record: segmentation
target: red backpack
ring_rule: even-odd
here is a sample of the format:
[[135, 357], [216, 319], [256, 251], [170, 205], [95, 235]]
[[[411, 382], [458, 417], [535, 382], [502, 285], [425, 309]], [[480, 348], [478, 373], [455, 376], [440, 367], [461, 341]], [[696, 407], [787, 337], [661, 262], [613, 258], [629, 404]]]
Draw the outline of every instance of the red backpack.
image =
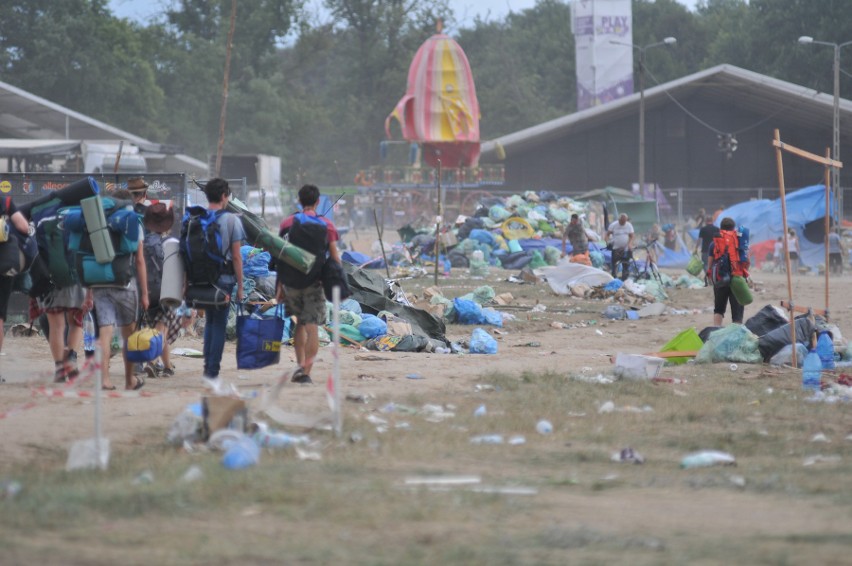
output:
[[741, 260], [739, 252], [739, 239], [736, 231], [730, 230], [721, 230], [719, 236], [714, 238], [710, 265], [706, 273], [714, 286], [728, 286], [732, 276], [740, 276], [745, 278], [749, 276], [747, 269], [748, 265], [747, 260]]

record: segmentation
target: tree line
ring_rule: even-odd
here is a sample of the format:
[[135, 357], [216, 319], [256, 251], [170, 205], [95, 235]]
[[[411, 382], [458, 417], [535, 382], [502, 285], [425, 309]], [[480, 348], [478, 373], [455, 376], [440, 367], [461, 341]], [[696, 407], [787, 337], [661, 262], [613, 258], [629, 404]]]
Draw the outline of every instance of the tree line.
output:
[[[419, 45], [435, 32], [438, 19], [465, 50], [471, 65], [481, 108], [482, 139], [500, 136], [576, 110], [575, 57], [568, 2], [557, 0], [539, 0], [534, 7], [499, 18], [477, 17], [471, 24], [460, 25], [449, 0], [325, 0], [325, 17], [309, 12], [302, 0], [239, 0], [232, 53], [224, 153], [265, 153], [281, 156], [286, 179], [293, 184], [307, 178], [321, 184], [350, 184], [355, 172], [379, 161], [379, 143], [384, 137], [384, 120], [405, 91], [408, 66]], [[0, 80], [141, 136], [182, 147], [186, 153], [203, 159], [216, 151], [231, 0], [173, 0], [160, 18], [141, 23], [115, 17], [104, 0], [0, 0]], [[802, 34], [835, 44], [852, 40], [852, 23], [847, 0], [705, 0], [692, 12], [673, 0], [633, 0], [634, 43], [643, 46], [669, 36], [678, 37], [676, 48], [649, 51], [646, 64], [654, 81], [665, 82], [724, 62], [829, 93], [833, 91], [833, 50], [827, 46], [797, 44]], [[842, 70], [840, 96], [852, 92], [852, 75]]]

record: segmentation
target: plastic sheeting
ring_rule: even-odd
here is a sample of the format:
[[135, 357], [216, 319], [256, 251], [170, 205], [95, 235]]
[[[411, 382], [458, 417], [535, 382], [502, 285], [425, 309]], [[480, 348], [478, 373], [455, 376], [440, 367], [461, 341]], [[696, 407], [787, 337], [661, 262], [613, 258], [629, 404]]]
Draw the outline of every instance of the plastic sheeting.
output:
[[609, 283], [614, 278], [608, 273], [596, 268], [566, 261], [566, 257], [556, 266], [541, 267], [533, 271], [536, 276], [545, 278], [553, 291], [559, 295], [570, 295], [570, 286], [582, 283], [592, 287]]

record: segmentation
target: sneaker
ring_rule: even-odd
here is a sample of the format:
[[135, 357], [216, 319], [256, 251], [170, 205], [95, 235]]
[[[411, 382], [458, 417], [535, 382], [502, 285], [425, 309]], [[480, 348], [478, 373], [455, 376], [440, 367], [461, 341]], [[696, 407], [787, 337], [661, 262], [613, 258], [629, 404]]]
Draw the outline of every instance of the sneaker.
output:
[[300, 366], [293, 374], [291, 378], [291, 383], [304, 384], [313, 384], [312, 380], [309, 375], [305, 373], [303, 369]]
[[169, 368], [164, 368], [164, 369], [160, 371], [160, 377], [173, 377], [175, 374], [174, 370]]
[[144, 365], [144, 372], [146, 376], [150, 378], [154, 378], [158, 377], [159, 373], [156, 368], [152, 363], [149, 362]]

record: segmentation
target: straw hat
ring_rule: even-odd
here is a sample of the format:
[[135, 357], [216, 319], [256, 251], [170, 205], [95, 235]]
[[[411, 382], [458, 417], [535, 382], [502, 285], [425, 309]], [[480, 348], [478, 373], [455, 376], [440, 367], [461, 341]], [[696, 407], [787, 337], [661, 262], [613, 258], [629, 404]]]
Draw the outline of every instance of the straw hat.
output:
[[146, 229], [152, 232], [161, 233], [170, 231], [174, 223], [175, 219], [174, 210], [163, 203], [156, 203], [149, 206], [144, 213], [143, 224]]
[[142, 177], [136, 177], [128, 180], [127, 185], [127, 190], [131, 192], [142, 192], [146, 191], [149, 185], [146, 183]]

